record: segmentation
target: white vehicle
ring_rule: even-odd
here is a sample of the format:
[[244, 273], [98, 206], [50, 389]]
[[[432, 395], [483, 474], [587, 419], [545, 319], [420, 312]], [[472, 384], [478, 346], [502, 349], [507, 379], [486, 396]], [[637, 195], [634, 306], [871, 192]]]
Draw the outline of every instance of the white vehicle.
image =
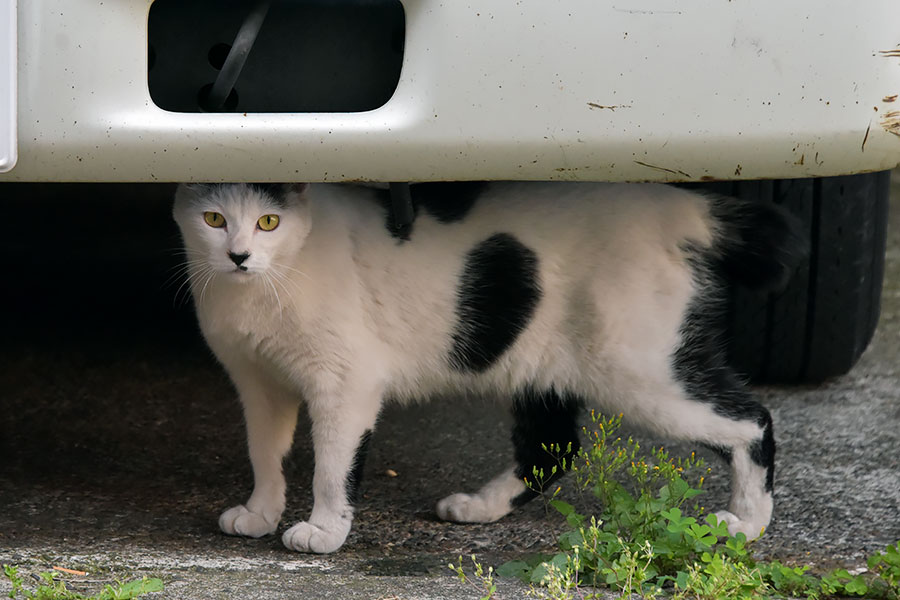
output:
[[847, 370], [866, 346], [877, 321], [883, 261], [889, 170], [900, 162], [900, 5], [894, 0], [867, 0], [863, 3], [829, 0], [525, 0], [472, 3], [459, 0], [273, 0], [0, 0], [0, 172], [0, 182], [340, 181], [401, 182], [494, 179], [708, 182], [717, 191], [784, 203], [810, 225], [811, 260], [784, 294], [761, 302], [736, 289], [731, 316], [735, 359], [752, 375], [767, 380], [818, 380]]

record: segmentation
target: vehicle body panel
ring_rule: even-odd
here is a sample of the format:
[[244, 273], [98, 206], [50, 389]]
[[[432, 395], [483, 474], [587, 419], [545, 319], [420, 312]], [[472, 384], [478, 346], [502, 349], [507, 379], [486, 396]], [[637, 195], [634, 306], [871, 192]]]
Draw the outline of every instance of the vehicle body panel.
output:
[[399, 86], [385, 106], [363, 113], [173, 113], [154, 106], [147, 88], [147, 0], [29, 0], [18, 4], [18, 165], [0, 181], [395, 181], [500, 179], [660, 181], [810, 177], [883, 170], [900, 164], [900, 101], [899, 4], [894, 0], [841, 1], [719, 0], [526, 0], [482, 3], [428, 0], [404, 0], [407, 39]]

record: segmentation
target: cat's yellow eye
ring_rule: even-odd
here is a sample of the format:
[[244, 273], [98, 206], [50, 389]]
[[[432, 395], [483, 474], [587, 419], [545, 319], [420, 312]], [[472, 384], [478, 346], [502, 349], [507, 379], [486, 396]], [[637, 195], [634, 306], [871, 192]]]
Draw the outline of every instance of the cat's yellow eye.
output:
[[280, 220], [278, 215], [265, 215], [258, 220], [257, 225], [261, 230], [266, 231], [271, 231], [278, 227]]
[[223, 215], [217, 212], [208, 211], [204, 213], [204, 219], [206, 223], [210, 226], [214, 228], [220, 228], [224, 227], [226, 223], [225, 219]]

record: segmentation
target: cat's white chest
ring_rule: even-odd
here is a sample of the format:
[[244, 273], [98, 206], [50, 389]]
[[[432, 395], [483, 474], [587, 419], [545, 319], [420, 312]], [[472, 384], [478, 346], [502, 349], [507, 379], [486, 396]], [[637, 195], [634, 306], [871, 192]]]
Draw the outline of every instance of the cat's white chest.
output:
[[296, 368], [291, 350], [303, 345], [299, 314], [289, 298], [281, 298], [259, 286], [250, 283], [241, 285], [223, 285], [211, 290], [197, 306], [198, 319], [205, 337], [218, 356], [227, 362], [229, 358], [249, 362], [288, 377]]

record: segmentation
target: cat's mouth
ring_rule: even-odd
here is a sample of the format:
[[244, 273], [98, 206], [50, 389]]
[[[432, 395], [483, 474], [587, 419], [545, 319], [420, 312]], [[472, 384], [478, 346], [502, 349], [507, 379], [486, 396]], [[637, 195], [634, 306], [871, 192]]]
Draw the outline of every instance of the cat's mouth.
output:
[[250, 277], [254, 274], [250, 272], [246, 266], [236, 266], [235, 268], [229, 271], [229, 273], [238, 279], [245, 279]]

